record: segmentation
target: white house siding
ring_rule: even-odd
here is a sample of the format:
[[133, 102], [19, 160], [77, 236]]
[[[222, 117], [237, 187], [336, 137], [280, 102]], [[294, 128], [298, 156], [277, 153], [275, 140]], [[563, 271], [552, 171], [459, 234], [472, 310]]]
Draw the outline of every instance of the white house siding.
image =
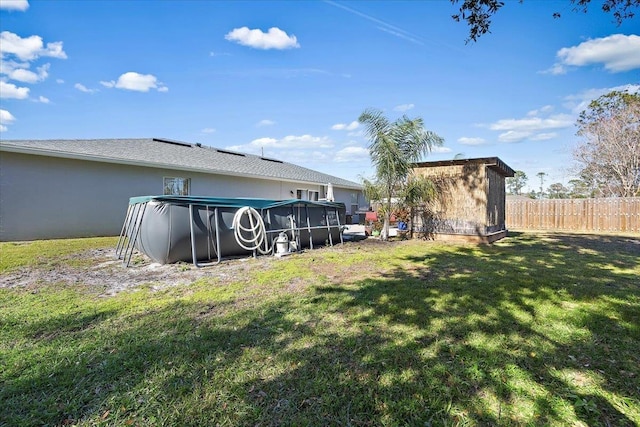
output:
[[[226, 197], [255, 197], [271, 199], [288, 199], [300, 188], [319, 191], [322, 198], [325, 190], [323, 185], [209, 174], [156, 168], [24, 154], [3, 151], [0, 155], [0, 241], [9, 241], [118, 235], [125, 217], [129, 198], [135, 196], [163, 194], [163, 177], [182, 177], [191, 179], [191, 194], [199, 196]], [[335, 188], [336, 201], [345, 203], [348, 212], [353, 190]]]
[[[336, 202], [340, 202], [345, 204], [346, 210], [346, 215], [351, 215], [356, 214], [355, 210], [356, 209], [361, 208], [362, 209], [367, 207], [368, 203], [365, 199], [362, 191], [358, 190], [350, 189], [346, 188], [334, 187], [334, 198]], [[353, 211], [352, 208], [355, 208]]]

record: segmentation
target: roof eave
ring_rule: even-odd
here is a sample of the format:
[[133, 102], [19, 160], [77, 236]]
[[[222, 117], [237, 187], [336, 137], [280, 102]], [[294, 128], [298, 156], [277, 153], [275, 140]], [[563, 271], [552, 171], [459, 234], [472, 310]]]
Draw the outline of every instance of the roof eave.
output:
[[505, 177], [513, 177], [515, 172], [515, 171], [499, 158], [494, 156], [494, 157], [473, 158], [467, 159], [457, 159], [414, 163], [414, 168], [428, 168], [442, 166], [459, 166], [467, 164], [476, 164], [485, 166], [494, 170]]

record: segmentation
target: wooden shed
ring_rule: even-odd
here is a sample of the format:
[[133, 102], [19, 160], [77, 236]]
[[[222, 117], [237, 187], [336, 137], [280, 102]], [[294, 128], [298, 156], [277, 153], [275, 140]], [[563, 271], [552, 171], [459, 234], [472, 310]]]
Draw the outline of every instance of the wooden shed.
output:
[[413, 230], [433, 238], [477, 241], [490, 243], [506, 236], [507, 230], [505, 222], [505, 177], [514, 177], [514, 170], [497, 157], [464, 159], [442, 161], [425, 162], [414, 164], [414, 174], [427, 177], [436, 185], [437, 197], [432, 203], [413, 218]]

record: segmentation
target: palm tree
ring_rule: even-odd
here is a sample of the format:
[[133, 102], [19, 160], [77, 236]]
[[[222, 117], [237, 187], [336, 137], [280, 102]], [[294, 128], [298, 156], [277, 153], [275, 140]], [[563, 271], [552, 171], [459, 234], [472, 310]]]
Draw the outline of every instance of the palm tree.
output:
[[421, 118], [410, 119], [405, 115], [393, 122], [388, 121], [381, 111], [374, 109], [367, 109], [360, 116], [358, 121], [365, 125], [365, 132], [370, 142], [369, 151], [375, 170], [375, 182], [364, 180], [365, 195], [371, 200], [379, 200], [382, 204], [382, 213], [384, 217], [384, 223], [381, 235], [382, 240], [388, 240], [390, 220], [395, 197], [401, 193], [406, 184], [414, 163], [419, 162], [422, 158], [430, 153], [433, 147], [442, 145], [443, 139], [433, 132], [425, 130]]
[[[402, 207], [409, 211], [409, 218], [412, 223], [419, 208], [423, 215], [423, 222], [425, 212], [433, 211], [432, 203], [436, 197], [437, 193], [436, 184], [425, 176], [413, 174], [409, 176], [400, 196]], [[410, 237], [413, 237], [413, 232], [414, 228], [412, 224], [410, 230]]]
[[536, 174], [540, 179], [540, 198], [542, 199], [544, 196], [544, 192], [543, 187], [544, 183], [544, 179], [547, 174], [544, 172], [540, 172]]

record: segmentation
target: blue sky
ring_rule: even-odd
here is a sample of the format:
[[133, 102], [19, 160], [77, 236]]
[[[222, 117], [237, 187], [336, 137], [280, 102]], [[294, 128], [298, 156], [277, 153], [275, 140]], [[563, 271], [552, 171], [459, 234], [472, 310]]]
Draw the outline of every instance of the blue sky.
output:
[[[164, 1], [0, 1], [0, 97], [1, 139], [36, 139], [161, 137], [264, 155], [356, 181], [372, 175], [366, 141], [356, 119], [365, 108], [378, 108], [392, 120], [403, 115], [424, 118], [425, 126], [445, 139], [445, 144], [424, 160], [498, 156], [513, 168], [527, 172], [530, 188], [539, 188], [538, 172], [546, 172], [545, 185], [571, 180], [571, 150], [575, 143], [575, 118], [590, 100], [615, 88], [638, 90], [640, 82], [640, 17], [617, 25], [594, 4], [587, 14], [571, 12], [570, 1], [509, 1], [493, 19], [492, 33], [466, 45], [468, 26], [450, 19], [457, 9], [448, 1], [401, 2], [327, 1], [282, 2]], [[553, 12], [561, 12], [561, 19], [553, 19]]]

